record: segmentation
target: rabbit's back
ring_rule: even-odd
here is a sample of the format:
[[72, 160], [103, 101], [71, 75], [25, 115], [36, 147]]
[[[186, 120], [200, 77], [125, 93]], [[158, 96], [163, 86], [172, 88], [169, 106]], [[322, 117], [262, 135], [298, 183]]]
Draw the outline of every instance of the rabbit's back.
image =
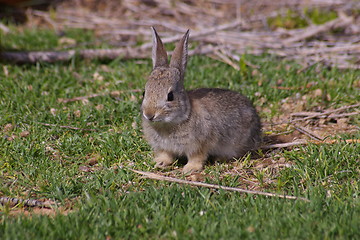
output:
[[237, 92], [225, 89], [211, 88], [202, 88], [193, 90], [187, 92], [192, 106], [192, 125], [195, 136], [204, 136], [204, 141], [208, 142], [209, 146], [209, 155], [211, 155], [228, 158], [241, 156], [248, 151], [256, 149], [261, 141], [261, 127], [260, 120], [255, 109], [249, 99]]

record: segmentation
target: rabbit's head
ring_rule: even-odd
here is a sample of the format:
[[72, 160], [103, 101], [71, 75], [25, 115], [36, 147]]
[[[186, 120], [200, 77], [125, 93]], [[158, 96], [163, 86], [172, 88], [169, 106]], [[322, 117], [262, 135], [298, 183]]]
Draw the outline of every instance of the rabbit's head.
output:
[[187, 119], [190, 113], [190, 105], [188, 97], [183, 84], [188, 52], [187, 48], [189, 35], [189, 29], [185, 34], [181, 40], [177, 44], [173, 53], [169, 65], [167, 54], [163, 44], [155, 29], [152, 27], [153, 46], [152, 55], [153, 69], [146, 83], [145, 88], [144, 96], [142, 104], [142, 114], [145, 121], [161, 123], [179, 123]]

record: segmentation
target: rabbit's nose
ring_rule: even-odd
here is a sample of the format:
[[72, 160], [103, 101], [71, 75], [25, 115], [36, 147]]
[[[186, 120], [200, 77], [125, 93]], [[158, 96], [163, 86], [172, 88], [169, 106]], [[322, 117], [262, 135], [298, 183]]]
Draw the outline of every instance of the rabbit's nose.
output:
[[144, 112], [143, 114], [144, 118], [150, 121], [153, 121], [155, 117], [155, 114], [151, 113], [146, 113]]

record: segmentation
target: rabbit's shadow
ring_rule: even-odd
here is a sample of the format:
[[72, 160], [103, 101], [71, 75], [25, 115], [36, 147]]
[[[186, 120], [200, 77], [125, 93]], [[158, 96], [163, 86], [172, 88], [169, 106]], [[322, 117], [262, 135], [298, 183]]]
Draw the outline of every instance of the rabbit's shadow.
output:
[[[256, 150], [257, 151], [252, 151], [247, 153], [244, 155], [237, 158], [230, 159], [220, 158], [219, 157], [210, 155], [207, 159], [205, 163], [206, 166], [213, 166], [217, 164], [217, 163], [222, 164], [226, 164], [240, 160], [245, 157], [250, 157], [251, 161], [252, 160], [260, 159], [264, 157], [264, 153], [260, 151]], [[175, 163], [174, 161], [174, 165], [181, 167], [185, 166], [187, 164], [188, 160], [186, 156], [179, 156], [181, 157], [177, 157]]]
[[[212, 166], [216, 164], [216, 163], [225, 164], [241, 160], [241, 159], [249, 157], [252, 160], [260, 160], [266, 157], [267, 157], [275, 152], [280, 151], [280, 149], [263, 149], [260, 147], [259, 149], [252, 151], [250, 151], [245, 154], [244, 155], [237, 158], [230, 159], [226, 159], [220, 158], [216, 156], [209, 156], [206, 161], [204, 165], [211, 166]], [[261, 147], [262, 146], [285, 143], [290, 142], [295, 138], [294, 134], [291, 134], [291, 136], [275, 136], [267, 135], [263, 136], [262, 142]], [[182, 167], [187, 164], [188, 160], [186, 156], [181, 156], [176, 158], [176, 160], [174, 164], [180, 167]]]

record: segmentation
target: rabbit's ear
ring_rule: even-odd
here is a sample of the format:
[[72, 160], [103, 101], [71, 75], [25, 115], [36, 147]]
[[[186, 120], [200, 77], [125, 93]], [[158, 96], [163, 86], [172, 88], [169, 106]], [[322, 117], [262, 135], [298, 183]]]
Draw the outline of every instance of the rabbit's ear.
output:
[[181, 75], [183, 78], [185, 71], [187, 62], [188, 52], [188, 46], [189, 30], [187, 30], [182, 39], [178, 42], [172, 55], [170, 63], [170, 67], [174, 67], [180, 70]]
[[153, 46], [152, 50], [152, 54], [153, 68], [160, 67], [167, 67], [168, 65], [168, 59], [166, 51], [162, 42], [154, 27], [151, 27], [152, 31]]

